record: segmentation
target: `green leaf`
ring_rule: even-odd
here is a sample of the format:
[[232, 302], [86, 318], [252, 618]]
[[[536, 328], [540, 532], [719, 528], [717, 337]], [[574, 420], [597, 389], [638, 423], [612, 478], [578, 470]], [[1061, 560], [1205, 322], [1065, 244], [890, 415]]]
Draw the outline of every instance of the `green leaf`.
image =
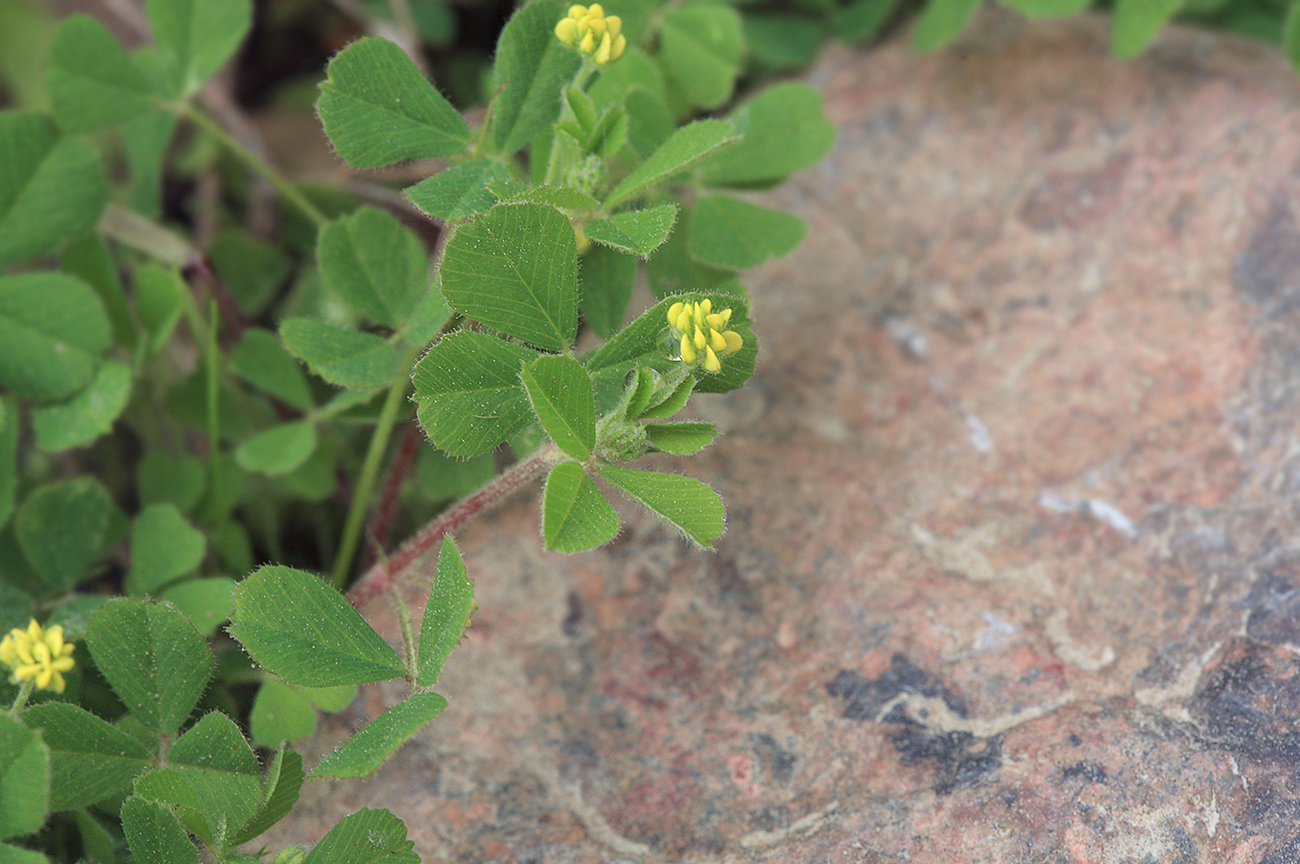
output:
[[135, 781], [134, 793], [171, 807], [187, 830], [209, 845], [214, 845], [231, 830], [240, 827], [254, 817], [260, 807], [261, 791], [259, 763], [239, 729], [230, 718], [217, 710], [203, 717], [175, 741], [168, 752], [168, 767], [145, 774]]
[[1180, 8], [1182, 0], [1116, 0], [1112, 24], [1112, 48], [1115, 55], [1121, 59], [1130, 59], [1139, 55]]
[[229, 840], [229, 846], [234, 847], [257, 837], [286, 816], [297, 801], [305, 776], [303, 771], [301, 754], [281, 746], [267, 770], [264, 780], [260, 808], [256, 816], [236, 832]]
[[72, 814], [74, 822], [80, 835], [82, 852], [88, 862], [113, 861], [120, 838], [116, 832], [109, 828], [106, 817], [83, 810]]
[[42, 853], [0, 842], [0, 864], [50, 864], [48, 857]]
[[284, 492], [303, 500], [313, 502], [322, 502], [334, 493], [338, 485], [339, 456], [338, 446], [331, 437], [318, 438], [316, 448], [308, 459], [292, 471], [284, 475], [279, 483]]
[[678, 129], [642, 163], [635, 168], [609, 193], [603, 205], [607, 211], [636, 197], [648, 189], [681, 172], [721, 149], [740, 140], [732, 123], [723, 120], [707, 119], [695, 121]]
[[548, 435], [560, 449], [573, 458], [583, 462], [589, 458], [595, 442], [594, 398], [590, 376], [578, 361], [568, 356], [541, 356], [523, 367], [520, 373], [534, 411]]
[[56, 452], [87, 445], [110, 431], [115, 421], [126, 407], [132, 387], [131, 368], [122, 363], [108, 362], [102, 365], [88, 386], [67, 402], [35, 408], [31, 417], [39, 448], [48, 452]]
[[295, 266], [284, 250], [238, 227], [227, 227], [218, 231], [208, 249], [212, 264], [242, 311], [252, 317], [261, 316], [276, 299]]
[[107, 200], [107, 188], [100, 156], [88, 141], [76, 138], [61, 138], [51, 118], [32, 112], [0, 111], [0, 268], [50, 250], [62, 242], [86, 232], [97, 222]]
[[801, 83], [785, 83], [768, 88], [733, 111], [729, 118], [743, 137], [739, 144], [714, 158], [704, 170], [703, 179], [707, 184], [736, 186], [770, 184], [816, 163], [830, 151], [835, 139], [835, 129], [822, 112], [820, 93], [816, 89]]
[[42, 732], [42, 737], [49, 749], [51, 762], [50, 809], [57, 811], [79, 809], [120, 794], [128, 789], [134, 778], [149, 768], [156, 754], [139, 741], [79, 706], [57, 701], [43, 703], [29, 708], [21, 717], [27, 725]]
[[719, 107], [729, 99], [743, 62], [745, 47], [741, 15], [729, 6], [696, 4], [670, 8], [664, 17], [660, 35], [661, 54], [665, 67], [674, 77], [692, 105], [706, 109]]
[[231, 367], [240, 377], [262, 390], [273, 395], [293, 407], [303, 411], [311, 410], [313, 403], [310, 389], [299, 365], [271, 331], [258, 328], [251, 328], [245, 332], [239, 344], [231, 351], [229, 359]]
[[300, 864], [420, 864], [420, 858], [413, 850], [413, 843], [406, 839], [406, 828], [400, 819], [386, 810], [363, 809], [338, 822], [306, 856]]
[[[642, 410], [636, 414], [629, 412], [629, 416], [644, 419], [660, 419], [672, 416], [682, 409], [693, 392], [696, 382], [694, 378], [688, 378], [670, 391], [662, 392], [659, 387], [649, 395]], [[666, 390], [666, 381], [660, 385]]]
[[1283, 43], [1284, 49], [1293, 71], [1300, 75], [1300, 4], [1292, 3], [1289, 8], [1283, 26]]
[[571, 81], [581, 62], [579, 54], [565, 46], [554, 36], [554, 25], [567, 13], [568, 5], [564, 0], [538, 0], [523, 7], [505, 25], [498, 40], [491, 89], [496, 95], [493, 101], [490, 140], [496, 152], [508, 155], [524, 148], [559, 116], [562, 89]]
[[[0, 396], [0, 527], [4, 526], [13, 510], [17, 485], [17, 448], [19, 428], [19, 418], [16, 408], [16, 400]], [[5, 631], [0, 627], [0, 633]]]
[[147, 336], [147, 350], [150, 355], [156, 354], [169, 340], [182, 313], [184, 295], [188, 290], [174, 271], [147, 265], [136, 269], [135, 288], [135, 302], [138, 319]]
[[504, 164], [492, 159], [478, 159], [452, 166], [405, 189], [403, 195], [428, 216], [448, 222], [462, 219], [475, 214], [485, 212], [497, 203], [497, 198], [489, 188], [489, 184], [507, 182], [511, 175]]
[[172, 456], [159, 449], [150, 449], [145, 452], [137, 466], [136, 475], [136, 487], [141, 506], [147, 507], [152, 504], [170, 503], [183, 513], [191, 512], [202, 498], [206, 479], [206, 467], [197, 459], [189, 455]]
[[618, 515], [577, 461], [567, 461], [556, 466], [549, 474], [544, 492], [543, 507], [543, 531], [546, 548], [551, 551], [574, 552], [594, 548], [612, 540], [618, 533], [620, 526]]
[[470, 142], [472, 135], [463, 118], [427, 80], [398, 46], [384, 39], [367, 37], [350, 44], [331, 61], [316, 109], [338, 154], [355, 168], [375, 168], [409, 159], [447, 157], [462, 151]]
[[1032, 19], [1045, 19], [1070, 16], [1082, 13], [1091, 5], [1090, 0], [999, 0], [1001, 4], [1007, 6]]
[[123, 123], [119, 128], [128, 172], [131, 179], [129, 206], [147, 219], [157, 222], [161, 221], [163, 186], [163, 176], [169, 149], [179, 118], [169, 111], [154, 109]]
[[460, 227], [447, 242], [441, 269], [443, 295], [451, 306], [471, 318], [544, 349], [559, 352], [568, 348], [576, 333], [578, 312], [576, 246], [573, 229], [566, 216], [551, 207], [528, 203], [498, 205], [472, 223]]
[[690, 255], [697, 261], [708, 266], [739, 271], [758, 266], [771, 258], [784, 256], [795, 249], [806, 234], [806, 227], [801, 219], [787, 212], [766, 208], [728, 196], [707, 196], [699, 200], [692, 216], [688, 247]]
[[69, 244], [61, 253], [60, 266], [64, 273], [84, 281], [99, 297], [111, 323], [113, 340], [128, 348], [134, 349], [136, 340], [136, 325], [128, 309], [125, 294], [115, 261], [104, 239], [93, 233], [85, 233], [79, 239]]
[[173, 95], [183, 97], [194, 93], [225, 64], [239, 46], [251, 26], [252, 12], [250, 0], [147, 0], [146, 11], [159, 52], [173, 85]]
[[108, 29], [97, 20], [87, 15], [75, 15], [62, 22], [50, 42], [46, 73], [46, 82], [54, 115], [63, 129], [69, 132], [86, 132], [125, 121], [149, 111], [153, 102], [151, 89], [147, 80]]
[[348, 707], [356, 696], [359, 688], [354, 684], [337, 686], [323, 687], [306, 687], [298, 685], [289, 685], [297, 692], [322, 711], [333, 713], [339, 713]]
[[253, 741], [259, 747], [275, 747], [285, 742], [296, 742], [311, 735], [316, 730], [317, 712], [312, 703], [290, 686], [275, 679], [267, 679], [259, 688], [250, 713], [249, 726]]
[[317, 437], [314, 421], [300, 420], [274, 426], [255, 435], [240, 444], [235, 451], [235, 458], [240, 467], [248, 471], [274, 476], [282, 475], [294, 470], [305, 463], [316, 449]]
[[643, 258], [647, 257], [666, 240], [676, 219], [677, 205], [668, 204], [637, 211], [616, 214], [604, 220], [588, 224], [583, 231], [592, 240], [602, 244]]
[[435, 446], [458, 458], [471, 458], [487, 451], [528, 424], [532, 415], [527, 396], [519, 380], [520, 365], [536, 356], [535, 352], [479, 332], [460, 331], [445, 337], [430, 349], [414, 368], [413, 381], [419, 421]]
[[90, 575], [90, 567], [103, 550], [114, 511], [114, 505], [106, 489], [92, 477], [83, 477], [61, 483], [42, 485], [28, 495], [15, 517], [15, 535], [26, 559], [52, 592], [61, 593], [71, 589]]
[[162, 599], [173, 604], [183, 612], [204, 638], [212, 636], [220, 625], [230, 617], [233, 605], [234, 580], [224, 577], [209, 577], [189, 580], [173, 585], [162, 592]]
[[589, 211], [599, 208], [599, 202], [592, 196], [578, 189], [562, 186], [543, 186], [528, 187], [507, 199], [510, 203], [525, 202], [543, 204], [562, 210]]
[[981, 4], [982, 0], [929, 0], [912, 33], [912, 49], [921, 53], [933, 51], [949, 43], [959, 35]]
[[689, 208], [681, 213], [674, 229], [667, 241], [647, 260], [645, 269], [651, 291], [657, 299], [693, 292], [714, 290], [734, 279], [735, 274], [730, 271], [707, 267], [694, 260], [687, 251], [688, 238], [690, 234], [691, 213]]
[[50, 775], [50, 752], [39, 736], [9, 713], [0, 713], [0, 840], [36, 833], [42, 828], [48, 814]]
[[165, 805], [138, 795], [132, 795], [123, 802], [120, 815], [124, 834], [135, 861], [139, 864], [199, 864], [199, 856], [197, 848], [173, 811]]
[[134, 521], [131, 530], [131, 560], [125, 585], [128, 593], [136, 595], [156, 594], [160, 588], [193, 572], [202, 561], [206, 550], [205, 535], [196, 529], [185, 519], [174, 505], [165, 503], [147, 506]]
[[173, 734], [189, 716], [205, 689], [213, 667], [212, 652], [192, 624], [178, 609], [167, 603], [153, 604], [134, 599], [118, 598], [104, 605], [91, 619], [86, 639], [91, 655], [100, 671], [118, 696], [140, 722], [150, 729], [165, 735]]
[[235, 610], [228, 632], [242, 643], [257, 663], [288, 682], [310, 686], [329, 686], [391, 679], [405, 674], [405, 665], [389, 645], [371, 628], [340, 594], [321, 579], [306, 572], [282, 566], [263, 566], [239, 584], [235, 594]]
[[289, 317], [280, 324], [280, 336], [287, 350], [305, 363], [313, 373], [338, 386], [362, 390], [380, 389], [389, 386], [397, 373], [398, 349], [374, 334], [361, 332], [315, 319]]
[[441, 271], [435, 270], [429, 284], [403, 329], [399, 331], [400, 338], [409, 346], [415, 348], [423, 348], [435, 340], [452, 317], [453, 312], [446, 302], [441, 290]]
[[[60, 273], [40, 272], [0, 278], [0, 384], [21, 396], [40, 401], [51, 401], [65, 398], [89, 383], [97, 367], [99, 358], [111, 341], [109, 323], [99, 300], [92, 290], [78, 279]], [[0, 238], [5, 229], [0, 225]]]
[[397, 327], [404, 323], [419, 301], [428, 283], [428, 258], [423, 242], [392, 215], [377, 208], [366, 206], [325, 226], [321, 233], [317, 248], [319, 267], [327, 288], [356, 311], [376, 322], [391, 327]]
[[64, 599], [50, 612], [46, 621], [46, 627], [58, 624], [64, 627], [64, 641], [79, 641], [84, 639], [90, 620], [96, 612], [112, 598], [109, 594], [73, 594]]
[[580, 302], [582, 317], [596, 334], [605, 339], [610, 338], [623, 322], [634, 286], [638, 268], [636, 257], [604, 246], [595, 246], [582, 258], [579, 272]]
[[309, 778], [330, 777], [359, 777], [372, 773], [407, 740], [443, 711], [447, 705], [445, 698], [435, 693], [415, 693], [386, 711], [329, 754], [308, 774]]
[[644, 426], [651, 444], [660, 451], [677, 455], [687, 455], [692, 454], [712, 444], [718, 430], [711, 424], [699, 422], [676, 422], [672, 423], [649, 423]]
[[839, 9], [833, 19], [832, 28], [838, 37], [851, 44], [862, 44], [874, 39], [882, 30], [900, 4], [900, 0], [856, 0]]
[[[630, 39], [626, 51], [619, 61], [605, 67], [586, 92], [598, 108], [603, 110], [619, 105], [625, 104], [631, 93], [639, 91], [662, 104], [668, 99], [662, 70], [656, 62]], [[625, 16], [624, 25], [626, 30], [627, 21]]]
[[769, 66], [780, 69], [796, 69], [810, 64], [816, 58], [817, 53], [825, 39], [825, 28], [822, 21], [796, 14], [783, 14], [749, 13], [744, 16], [744, 34], [752, 57]]
[[417, 685], [428, 688], [435, 684], [447, 658], [463, 637], [475, 605], [472, 582], [468, 578], [462, 558], [452, 538], [448, 535], [443, 540], [432, 587], [425, 608], [420, 631]]
[[688, 538], [706, 549], [711, 549], [713, 542], [721, 536], [725, 529], [725, 514], [720, 495], [709, 486], [696, 479], [679, 475], [606, 465], [599, 468], [600, 475], [678, 529]]

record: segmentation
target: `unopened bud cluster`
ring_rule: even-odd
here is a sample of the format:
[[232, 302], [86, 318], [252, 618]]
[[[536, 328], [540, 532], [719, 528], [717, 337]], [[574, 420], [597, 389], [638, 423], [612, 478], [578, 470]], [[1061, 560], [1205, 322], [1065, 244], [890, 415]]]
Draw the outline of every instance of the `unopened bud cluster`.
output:
[[606, 16], [598, 3], [590, 6], [576, 5], [570, 7], [568, 15], [556, 25], [555, 34], [565, 44], [592, 58], [597, 65], [602, 66], [619, 58], [626, 48], [627, 39], [621, 32], [621, 18], [617, 16]]
[[675, 302], [669, 309], [667, 315], [669, 324], [680, 341], [680, 358], [689, 365], [700, 361], [707, 372], [718, 372], [721, 368], [721, 358], [735, 353], [743, 346], [743, 337], [735, 331], [724, 329], [731, 318], [732, 311], [729, 307], [713, 313], [711, 300], [707, 298], [698, 302]]

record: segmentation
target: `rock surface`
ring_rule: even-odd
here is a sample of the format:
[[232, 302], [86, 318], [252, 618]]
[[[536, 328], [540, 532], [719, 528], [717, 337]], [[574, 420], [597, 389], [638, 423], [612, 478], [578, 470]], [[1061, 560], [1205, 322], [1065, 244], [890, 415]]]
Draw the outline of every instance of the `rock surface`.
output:
[[[366, 783], [318, 782], [273, 840], [311, 842], [340, 817], [361, 807], [388, 807], [405, 820], [424, 861], [1123, 862], [1278, 864], [1300, 860], [1300, 196], [1300, 85], [1278, 55], [1203, 34], [1172, 30], [1135, 63], [1110, 60], [1103, 21], [1033, 24], [989, 14], [959, 45], [923, 58], [897, 44], [868, 54], [831, 51], [811, 75], [841, 136], [831, 158], [773, 194], [810, 223], [806, 244], [749, 279], [763, 350], [750, 388], [699, 408], [730, 430], [707, 454], [680, 466], [720, 488], [729, 506], [729, 530], [716, 555], [696, 551], [636, 513], [611, 547], [571, 558], [540, 552], [535, 497], [520, 501], [460, 536], [481, 605], [469, 636], [443, 674], [450, 709]], [[398, 696], [371, 689], [309, 746], [309, 763]], [[396, 639], [389, 610], [376, 602], [367, 615]]]

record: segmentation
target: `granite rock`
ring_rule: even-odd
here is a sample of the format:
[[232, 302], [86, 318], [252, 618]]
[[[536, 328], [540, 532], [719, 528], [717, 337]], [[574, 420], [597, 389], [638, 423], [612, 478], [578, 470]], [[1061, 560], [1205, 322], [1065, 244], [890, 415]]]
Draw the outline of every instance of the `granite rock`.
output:
[[[1300, 860], [1300, 139], [1300, 85], [1277, 53], [1203, 33], [1172, 29], [1134, 63], [1109, 58], [1105, 22], [1089, 18], [1037, 24], [989, 13], [955, 46], [922, 58], [898, 42], [865, 54], [832, 49], [810, 74], [841, 134], [828, 160], [770, 194], [810, 223], [804, 246], [749, 278], [762, 352], [750, 387], [698, 406], [729, 433], [699, 459], [662, 463], [714, 483], [727, 500], [730, 526], [715, 555], [698, 551], [632, 509], [623, 535], [603, 550], [567, 557], [541, 552], [535, 495], [523, 498], [460, 535], [481, 608], [440, 683], [451, 707], [369, 781], [313, 783], [274, 842], [313, 842], [336, 819], [361, 807], [388, 807], [405, 820], [425, 861], [1128, 862], [1279, 864]], [[309, 764], [401, 695], [376, 686], [307, 746]], [[376, 601], [365, 614], [397, 641], [391, 610]]]

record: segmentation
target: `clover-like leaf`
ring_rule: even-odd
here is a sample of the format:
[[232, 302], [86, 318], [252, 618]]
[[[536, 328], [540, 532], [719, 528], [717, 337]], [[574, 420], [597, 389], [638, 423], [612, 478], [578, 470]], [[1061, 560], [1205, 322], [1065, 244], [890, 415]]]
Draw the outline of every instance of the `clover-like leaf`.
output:
[[568, 455], [580, 461], [588, 460], [595, 443], [595, 429], [594, 398], [590, 375], [576, 360], [568, 356], [542, 356], [523, 366], [520, 375], [534, 410], [545, 431], [555, 444]]
[[375, 168], [408, 159], [446, 157], [462, 151], [472, 138], [465, 120], [427, 80], [398, 46], [384, 39], [369, 37], [354, 41], [330, 62], [317, 107], [327, 132], [339, 155], [356, 168]]
[[547, 550], [563, 552], [575, 552], [597, 547], [613, 539], [619, 531], [620, 523], [617, 513], [577, 461], [566, 461], [554, 467], [548, 477], [543, 496], [543, 534]]
[[396, 653], [347, 602], [342, 595], [318, 577], [292, 568], [273, 565], [261, 567], [237, 586], [234, 608], [229, 631], [261, 666], [289, 682], [309, 686], [329, 686], [391, 679], [403, 675], [406, 668]]
[[701, 481], [680, 475], [605, 465], [598, 470], [601, 476], [682, 532], [685, 536], [705, 549], [709, 549], [725, 530], [725, 515], [721, 499], [717, 492]]
[[435, 683], [448, 656], [463, 637], [475, 605], [472, 582], [468, 578], [460, 553], [451, 537], [445, 536], [441, 547], [432, 587], [426, 604], [420, 632], [418, 659], [418, 685], [429, 688]]
[[454, 456], [466, 459], [484, 453], [527, 425], [532, 415], [528, 399], [519, 378], [520, 365], [536, 356], [534, 351], [479, 332], [461, 331], [446, 336], [430, 349], [416, 366], [412, 378], [419, 422], [437, 447]]
[[441, 269], [443, 294], [449, 304], [465, 315], [539, 347], [558, 352], [568, 348], [576, 333], [578, 314], [576, 239], [570, 221], [554, 207], [529, 203], [500, 204], [471, 223], [460, 227], [447, 243]]

